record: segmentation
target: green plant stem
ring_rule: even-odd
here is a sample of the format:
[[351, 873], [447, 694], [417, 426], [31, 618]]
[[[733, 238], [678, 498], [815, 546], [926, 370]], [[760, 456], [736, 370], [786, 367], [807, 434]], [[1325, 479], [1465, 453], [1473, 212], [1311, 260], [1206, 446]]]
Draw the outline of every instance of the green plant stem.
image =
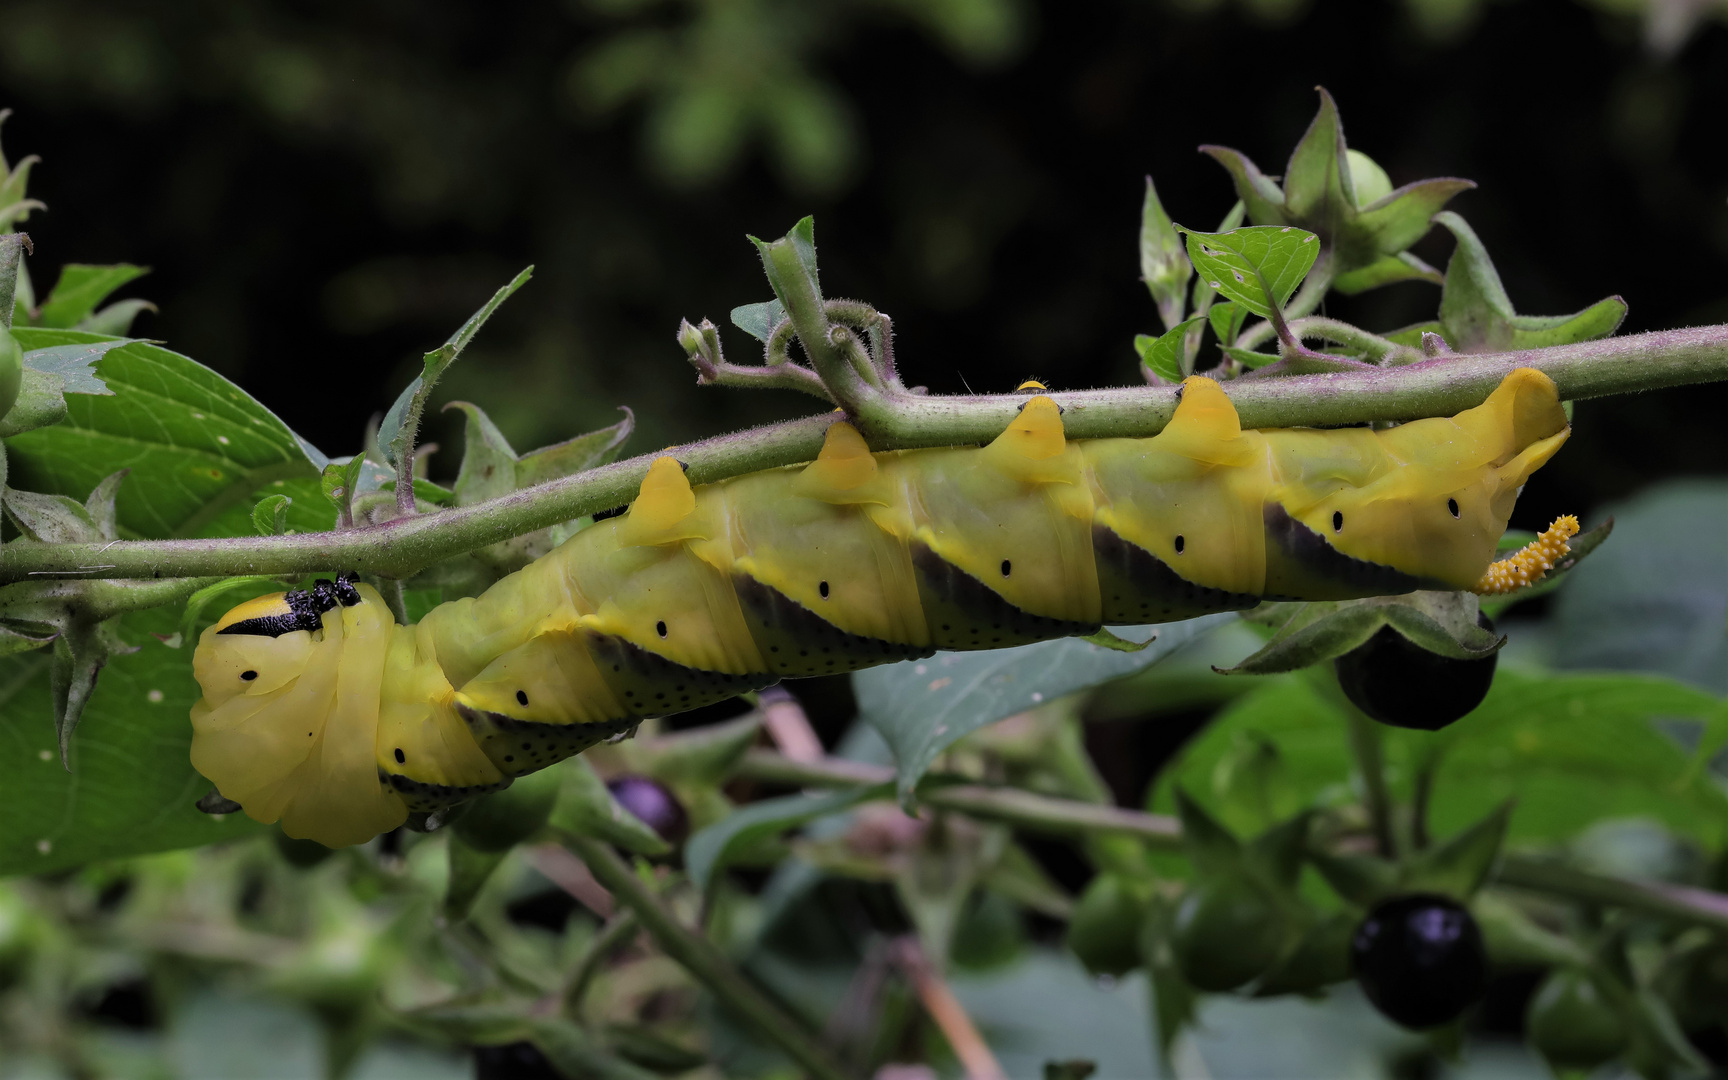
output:
[[607, 844], [595, 839], [567, 834], [562, 841], [587, 865], [597, 881], [610, 891], [619, 904], [629, 909], [666, 954], [692, 974], [724, 1004], [788, 1054], [811, 1075], [826, 1080], [845, 1080], [845, 1074], [827, 1051], [806, 1028], [739, 972], [714, 945], [680, 922]]
[[[939, 783], [919, 788], [919, 801], [1034, 831], [1067, 836], [1113, 833], [1138, 837], [1159, 850], [1181, 851], [1180, 824], [1175, 817], [1042, 796], [1012, 788], [965, 784], [947, 786]], [[1728, 930], [1728, 894], [1664, 883], [1635, 880], [1577, 870], [1535, 857], [1508, 853], [1502, 861], [1496, 883], [1571, 899], [1617, 906], [1690, 924]], [[874, 785], [893, 778], [891, 768], [830, 758], [814, 762], [796, 762], [768, 750], [752, 749], [742, 759], [734, 775], [759, 781], [803, 787], [836, 788]]]
[[1362, 780], [1364, 803], [1369, 815], [1379, 855], [1386, 858], [1395, 858], [1398, 853], [1392, 821], [1392, 801], [1386, 784], [1384, 763], [1379, 732], [1374, 721], [1346, 703], [1346, 725], [1350, 747]]
[[1422, 358], [1419, 350], [1411, 349], [1348, 323], [1324, 317], [1311, 316], [1290, 320], [1289, 329], [1299, 339], [1321, 339], [1362, 351], [1369, 360], [1379, 362], [1396, 353], [1407, 352], [1417, 359]]
[[[0, 549], [0, 584], [35, 575], [153, 578], [251, 574], [285, 575], [338, 570], [363, 570], [404, 578], [443, 559], [632, 500], [655, 454], [630, 459], [470, 506], [345, 531], [267, 537], [126, 541], [107, 544], [8, 544]], [[1446, 358], [1399, 367], [1230, 383], [1226, 388], [1246, 427], [1322, 426], [1451, 415], [1479, 404], [1515, 367], [1532, 366], [1554, 377], [1564, 398], [1574, 400], [1728, 379], [1728, 324], [1631, 336], [1539, 350]], [[928, 396], [868, 387], [841, 353], [825, 340], [822, 363], [839, 370], [840, 385], [828, 384], [875, 449], [986, 443], [1010, 424], [1026, 395]], [[832, 414], [770, 425], [677, 448], [693, 482], [704, 483], [815, 458]], [[1071, 438], [1144, 437], [1160, 432], [1176, 408], [1176, 387], [1149, 387], [1053, 392]]]
[[631, 939], [642, 927], [633, 910], [626, 910], [617, 914], [602, 927], [584, 953], [572, 973], [563, 996], [562, 1005], [564, 1015], [573, 1020], [581, 1020], [583, 1000], [590, 985], [606, 960], [613, 952]]

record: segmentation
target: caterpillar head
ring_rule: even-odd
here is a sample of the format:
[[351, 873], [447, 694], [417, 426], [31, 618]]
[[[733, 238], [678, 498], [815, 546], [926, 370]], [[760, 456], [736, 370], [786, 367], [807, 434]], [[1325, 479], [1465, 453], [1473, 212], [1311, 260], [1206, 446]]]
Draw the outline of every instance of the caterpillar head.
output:
[[286, 834], [335, 847], [359, 843], [403, 823], [407, 810], [401, 799], [378, 780], [375, 750], [383, 675], [394, 622], [382, 598], [370, 586], [324, 581], [311, 590], [272, 594], [238, 606], [202, 633], [193, 660], [194, 673], [205, 694], [190, 712], [194, 733], [190, 757], [195, 768], [254, 819], [266, 823], [280, 821]]
[[1453, 416], [1420, 420], [1378, 433], [1389, 463], [1359, 486], [1344, 487], [1303, 511], [1302, 521], [1344, 554], [1453, 589], [1471, 589], [1493, 558], [1498, 540], [1506, 529], [1518, 494], [1529, 477], [1555, 454], [1570, 434], [1554, 381], [1538, 370], [1523, 367], [1508, 374], [1483, 404]]

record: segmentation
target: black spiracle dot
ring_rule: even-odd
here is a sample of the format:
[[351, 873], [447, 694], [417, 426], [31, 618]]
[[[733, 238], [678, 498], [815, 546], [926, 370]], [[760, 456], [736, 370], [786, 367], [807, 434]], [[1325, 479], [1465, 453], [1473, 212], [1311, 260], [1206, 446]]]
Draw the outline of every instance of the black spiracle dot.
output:
[[658, 634], [662, 639], [666, 638], [668, 633], [667, 624], [663, 621], [656, 622], [656, 630]]
[[1011, 561], [1006, 559], [1001, 562], [1000, 571], [1003, 577], [1007, 577], [1010, 576], [1012, 567], [1011, 565]]
[[1447, 506], [1450, 513], [1454, 518], [1459, 518], [1461, 515], [1459, 506], [1457, 500], [1455, 499], [1448, 499]]
[[1341, 511], [1335, 511], [1332, 517], [1332, 525], [1335, 532], [1342, 530], [1344, 518]]
[[394, 757], [397, 763], [401, 764], [405, 764], [405, 754], [402, 748], [395, 748], [394, 753]]
[[1181, 535], [1176, 535], [1174, 542], [1174, 549], [1177, 554], [1182, 554], [1185, 549], [1185, 536]]
[[824, 599], [828, 598], [830, 594], [830, 585], [826, 580], [819, 582], [819, 594]]
[[255, 670], [246, 670], [241, 673], [240, 678], [244, 681], [254, 681], [258, 676], [258, 672]]
[[529, 703], [528, 695], [524, 691], [519, 689], [515, 695], [517, 702], [522, 706], [526, 707]]

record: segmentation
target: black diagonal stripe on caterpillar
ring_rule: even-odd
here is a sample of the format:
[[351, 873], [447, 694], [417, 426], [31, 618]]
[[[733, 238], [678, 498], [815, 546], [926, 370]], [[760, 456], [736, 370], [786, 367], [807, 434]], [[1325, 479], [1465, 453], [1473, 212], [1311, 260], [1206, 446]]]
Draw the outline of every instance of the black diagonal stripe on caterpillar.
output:
[[192, 764], [252, 817], [333, 846], [362, 842], [406, 819], [501, 787], [652, 717], [684, 711], [789, 677], [846, 671], [951, 649], [988, 649], [1089, 632], [1102, 625], [1159, 622], [1251, 606], [1267, 598], [1324, 600], [1399, 593], [1421, 588], [1469, 589], [1484, 576], [1522, 484], [1569, 435], [1554, 383], [1536, 370], [1516, 370], [1477, 409], [1382, 430], [1245, 429], [1217, 381], [1189, 378], [1172, 422], [1155, 437], [1067, 441], [1056, 402], [1034, 395], [1002, 435], [986, 446], [872, 453], [853, 426], [835, 422], [816, 461], [692, 488], [674, 457], [658, 458], [626, 513], [604, 518], [479, 596], [444, 603], [415, 625], [396, 626], [380, 596], [364, 584], [318, 595], [277, 594], [236, 607], [201, 636], [193, 664], [205, 697], [193, 708]]

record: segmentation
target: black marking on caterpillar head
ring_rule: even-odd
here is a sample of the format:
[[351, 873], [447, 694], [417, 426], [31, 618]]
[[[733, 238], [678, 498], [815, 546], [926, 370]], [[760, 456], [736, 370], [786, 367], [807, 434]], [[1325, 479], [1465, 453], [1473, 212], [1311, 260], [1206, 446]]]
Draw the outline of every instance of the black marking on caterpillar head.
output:
[[359, 604], [362, 598], [353, 585], [354, 575], [342, 575], [334, 580], [318, 579], [309, 590], [291, 590], [284, 594], [283, 600], [289, 611], [283, 614], [262, 616], [237, 622], [220, 630], [219, 634], [241, 634], [274, 637], [297, 631], [315, 631], [322, 628], [322, 614], [339, 606], [350, 607]]

